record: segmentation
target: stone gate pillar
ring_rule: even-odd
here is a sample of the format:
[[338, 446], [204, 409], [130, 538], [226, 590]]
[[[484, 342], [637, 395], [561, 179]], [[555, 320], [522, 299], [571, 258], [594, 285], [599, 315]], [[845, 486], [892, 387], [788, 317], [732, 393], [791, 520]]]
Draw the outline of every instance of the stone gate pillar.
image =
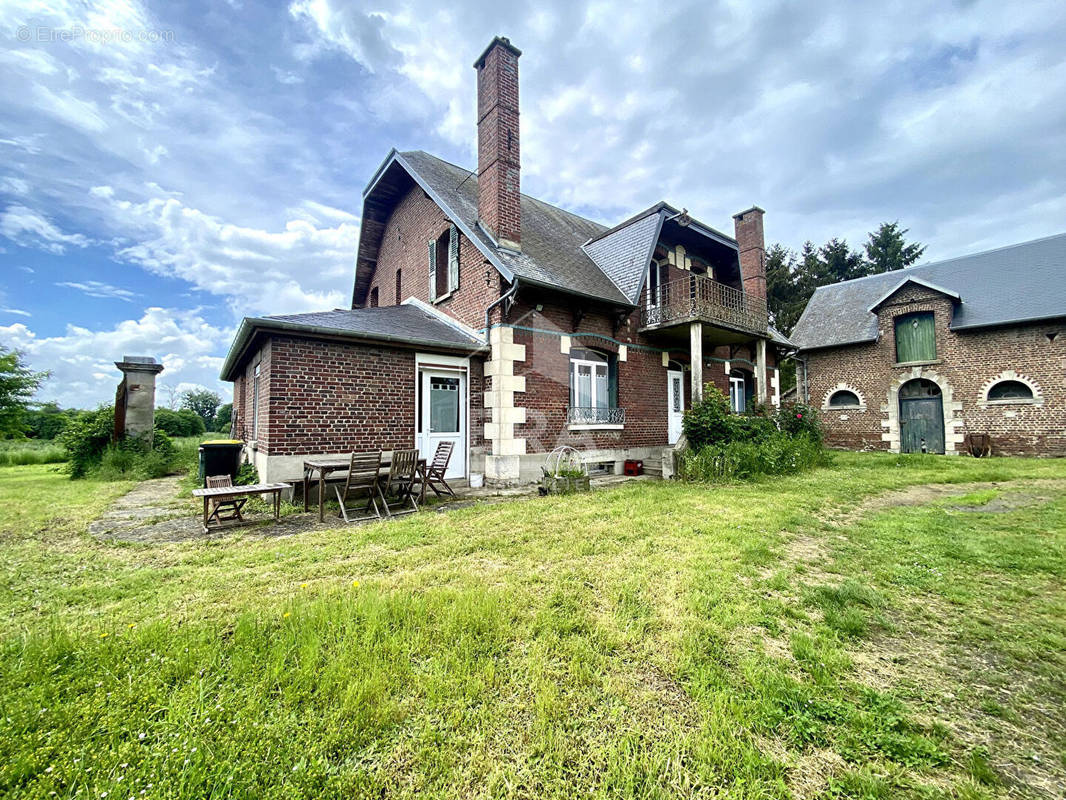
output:
[[126, 436], [147, 437], [150, 442], [154, 429], [155, 391], [156, 376], [165, 368], [151, 357], [124, 356], [123, 361], [114, 363], [123, 374], [123, 378], [118, 387], [116, 394], [115, 419], [115, 438], [120, 439]]

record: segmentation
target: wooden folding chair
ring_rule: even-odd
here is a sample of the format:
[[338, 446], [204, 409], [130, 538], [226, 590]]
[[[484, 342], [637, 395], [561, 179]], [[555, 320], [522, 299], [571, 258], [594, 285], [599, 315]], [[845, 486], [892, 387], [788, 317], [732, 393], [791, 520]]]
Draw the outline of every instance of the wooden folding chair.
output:
[[380, 520], [381, 514], [377, 501], [379, 494], [379, 474], [382, 460], [381, 451], [367, 453], [352, 453], [350, 461], [349, 470], [342, 490], [340, 486], [335, 487], [340, 508], [340, 515], [346, 523], [358, 518], [349, 518], [349, 511], [353, 512], [357, 509], [348, 507], [348, 499], [363, 493], [367, 494], [367, 501], [362, 510], [364, 519], [372, 516]]
[[[236, 520], [244, 522], [241, 511], [249, 498], [236, 498], [232, 499], [212, 500], [210, 513], [207, 519], [208, 523], [212, 520], [219, 522]], [[216, 476], [207, 476], [206, 481], [206, 488], [233, 488], [232, 478], [229, 474]], [[227, 515], [221, 515], [223, 510], [229, 511]]]
[[[393, 450], [391, 463], [387, 479], [381, 491], [385, 514], [389, 516], [412, 513], [418, 510], [415, 488], [418, 453], [417, 448], [408, 450]], [[394, 498], [390, 503], [389, 497]]]
[[437, 497], [442, 497], [443, 493], [438, 488], [439, 484], [449, 496], [456, 497], [455, 493], [444, 478], [456, 443], [450, 441], [440, 442], [431, 462], [426, 465], [424, 476], [419, 476], [418, 480], [420, 484], [424, 481], [427, 486], [432, 489]]

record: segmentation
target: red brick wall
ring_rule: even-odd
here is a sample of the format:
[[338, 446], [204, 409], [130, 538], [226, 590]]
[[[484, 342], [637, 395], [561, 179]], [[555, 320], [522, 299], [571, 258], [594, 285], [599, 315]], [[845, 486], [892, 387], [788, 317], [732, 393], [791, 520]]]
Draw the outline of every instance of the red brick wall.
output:
[[[937, 346], [937, 362], [927, 366], [951, 385], [954, 401], [963, 403], [957, 418], [963, 419], [962, 433], [989, 433], [996, 453], [1024, 455], [1066, 455], [1066, 326], [1062, 322], [956, 332], [948, 329], [953, 309], [950, 299], [909, 285], [878, 310], [878, 342], [811, 351], [807, 356], [810, 403], [822, 407], [830, 391], [842, 382], [862, 394], [867, 410], [822, 411], [830, 445], [859, 449], [888, 449], [881, 437], [888, 414], [881, 409], [888, 403], [889, 386], [898, 378], [910, 373], [911, 367], [895, 365], [894, 317], [916, 311], [934, 312]], [[1040, 385], [1043, 405], [1012, 404], [983, 407], [980, 403], [985, 384], [1006, 370], [1013, 370]], [[1051, 342], [1046, 334], [1056, 332], [1058, 336]]]
[[[379, 306], [395, 305], [396, 270], [401, 269], [401, 301], [412, 296], [429, 303], [428, 277], [429, 273], [428, 242], [436, 239], [449, 227], [450, 222], [438, 206], [416, 185], [399, 202], [386, 223], [376, 269], [371, 278], [370, 288], [379, 287]], [[501, 279], [495, 268], [486, 265], [484, 257], [473, 243], [460, 233], [459, 271], [459, 288], [447, 298], [437, 302], [436, 307], [475, 329], [484, 327], [484, 309], [501, 294]]]
[[269, 436], [268, 421], [269, 380], [270, 382], [272, 350], [271, 344], [268, 339], [246, 362], [243, 373], [235, 380], [234, 391], [234, 410], [237, 420], [237, 437], [247, 442], [256, 441], [252, 422], [254, 383], [254, 370], [256, 365], [260, 365], [259, 390], [259, 417], [258, 440], [260, 449], [266, 446]]

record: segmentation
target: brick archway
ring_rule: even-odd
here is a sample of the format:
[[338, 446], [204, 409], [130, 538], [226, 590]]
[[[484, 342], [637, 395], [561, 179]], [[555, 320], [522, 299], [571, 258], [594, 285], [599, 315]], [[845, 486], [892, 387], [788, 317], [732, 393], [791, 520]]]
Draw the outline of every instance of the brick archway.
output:
[[934, 370], [916, 366], [896, 377], [890, 384], [887, 392], [886, 403], [881, 406], [881, 413], [886, 416], [881, 422], [883, 429], [881, 440], [888, 444], [888, 451], [897, 453], [901, 452], [901, 439], [899, 419], [899, 390], [905, 384], [916, 379], [925, 379], [937, 385], [940, 389], [943, 403], [945, 455], [959, 454], [964, 441], [964, 421], [961, 417], [963, 405], [961, 401], [955, 401], [953, 388], [948, 381]]

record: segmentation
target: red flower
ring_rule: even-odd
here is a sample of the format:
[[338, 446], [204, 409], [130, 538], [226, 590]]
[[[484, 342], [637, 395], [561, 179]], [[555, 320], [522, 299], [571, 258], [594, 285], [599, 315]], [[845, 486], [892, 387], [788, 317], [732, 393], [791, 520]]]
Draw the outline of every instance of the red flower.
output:
[[801, 413], [797, 413], [796, 416], [798, 419], [802, 419], [802, 415]]

